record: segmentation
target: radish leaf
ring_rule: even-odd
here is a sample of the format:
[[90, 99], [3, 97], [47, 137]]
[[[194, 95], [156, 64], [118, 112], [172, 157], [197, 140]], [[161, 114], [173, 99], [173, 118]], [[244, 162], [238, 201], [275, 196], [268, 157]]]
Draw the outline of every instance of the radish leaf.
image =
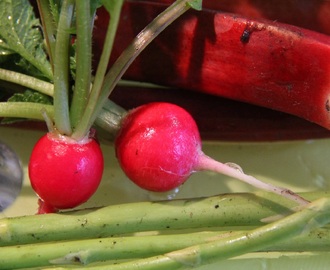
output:
[[[2, 18], [0, 21], [0, 37], [3, 47], [11, 48], [10, 49], [21, 56], [24, 60], [19, 63], [21, 65], [26, 66], [32, 65], [40, 72], [42, 76], [50, 80], [51, 80], [53, 76], [51, 67], [46, 54], [43, 48], [43, 40], [40, 29], [41, 29], [39, 20], [35, 17], [32, 6], [30, 5], [28, 0], [7, 0], [3, 1], [0, 1], [0, 17]], [[30, 63], [28, 65], [24, 62]]]
[[50, 0], [49, 3], [49, 5], [50, 11], [53, 17], [53, 22], [55, 26], [56, 29], [58, 24], [59, 19], [59, 15], [61, 7], [61, 1], [55, 0]]
[[52, 105], [52, 98], [46, 95], [39, 92], [28, 89], [23, 93], [16, 93], [11, 97], [8, 100], [8, 102], [29, 102], [45, 104]]
[[190, 1], [186, 4], [188, 5], [192, 8], [199, 11], [202, 10], [202, 0], [192, 0], [194, 1]]
[[7, 56], [14, 53], [4, 41], [0, 37], [0, 63], [5, 61], [2, 59], [6, 56]]

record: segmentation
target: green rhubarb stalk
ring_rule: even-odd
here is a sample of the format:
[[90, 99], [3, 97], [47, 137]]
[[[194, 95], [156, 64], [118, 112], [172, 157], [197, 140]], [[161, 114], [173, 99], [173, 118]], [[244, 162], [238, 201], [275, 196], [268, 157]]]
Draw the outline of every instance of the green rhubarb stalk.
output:
[[54, 118], [54, 109], [52, 105], [41, 104], [37, 103], [29, 102], [0, 102], [0, 116], [3, 117], [7, 117], [26, 118], [38, 120], [44, 120], [43, 116], [42, 111], [45, 111], [48, 116], [52, 119]]
[[54, 248], [55, 242], [38, 244], [16, 246], [0, 247], [0, 253], [7, 256], [0, 256], [0, 269], [12, 269], [32, 267], [52, 265], [79, 264], [85, 265], [95, 262], [110, 260], [116, 260], [147, 257], [154, 255], [161, 254], [205, 242], [212, 241], [220, 232], [200, 232], [196, 233], [181, 234], [175, 235], [139, 236], [119, 237], [92, 239], [73, 241], [56, 242], [56, 248]]
[[72, 133], [70, 121], [69, 116], [69, 93], [70, 89], [69, 82], [69, 57], [70, 35], [71, 23], [73, 14], [74, 6], [74, 0], [64, 0], [62, 4], [60, 16], [58, 26], [56, 40], [55, 51], [55, 55], [57, 55], [54, 60], [54, 111], [55, 125], [58, 131], [62, 134], [69, 135]]
[[[259, 226], [264, 224], [263, 219], [270, 216], [279, 215], [286, 215], [293, 212], [290, 208], [297, 206], [293, 202], [280, 196], [267, 193], [258, 192], [249, 194], [227, 194], [205, 198], [186, 199], [156, 202], [144, 202], [113, 205], [101, 208], [82, 211], [72, 211], [63, 213], [6, 218], [0, 220], [0, 246], [14, 245], [39, 242], [43, 242], [104, 237], [142, 231], [168, 231], [181, 229], [240, 226]], [[306, 199], [313, 199], [317, 197], [330, 197], [326, 192], [303, 195]]]
[[0, 80], [2, 80], [17, 84], [40, 92], [49, 96], [53, 96], [54, 88], [53, 84], [50, 83], [36, 78], [31, 76], [16, 72], [0, 68]]
[[[83, 269], [96, 270], [117, 270], [128, 269], [132, 270], [137, 269], [150, 270], [155, 269], [159, 270], [166, 269], [182, 269], [200, 266], [206, 264], [227, 259], [251, 252], [263, 249], [272, 245], [299, 235], [307, 233], [315, 229], [322, 227], [330, 222], [330, 198], [322, 198], [309, 204], [302, 210], [277, 221], [243, 233], [221, 238], [218, 240], [192, 246], [179, 250], [143, 259], [129, 261], [122, 263], [107, 265], [86, 267]], [[65, 267], [59, 267], [53, 269], [70, 269]]]
[[[0, 269], [12, 269], [53, 265], [63, 265], [76, 264], [86, 265], [92, 263], [107, 261], [118, 261], [126, 259], [143, 258], [162, 254], [176, 250], [182, 249], [193, 245], [215, 241], [229, 236], [240, 235], [249, 233], [249, 227], [244, 231], [236, 231], [234, 226], [231, 231], [222, 231], [220, 230], [185, 233], [158, 235], [146, 235], [115, 237], [81, 240], [56, 242], [56, 249], [54, 246], [55, 242], [3, 247], [0, 248], [0, 253], [7, 255], [0, 258]], [[281, 252], [319, 252], [328, 251], [330, 247], [330, 228], [319, 228], [293, 238], [287, 239], [277, 243], [272, 243], [266, 248], [257, 251], [260, 252], [272, 252], [276, 251]]]
[[70, 117], [71, 123], [73, 130], [77, 126], [85, 110], [86, 105], [88, 100], [89, 93], [91, 85], [91, 74], [92, 46], [91, 42], [92, 38], [91, 20], [92, 20], [90, 12], [90, 1], [80, 0], [76, 0], [76, 32], [77, 36], [76, 43], [76, 63], [77, 61], [75, 84], [72, 102], [70, 108]]
[[[123, 4], [123, 0], [118, 0], [114, 1], [110, 1], [106, 6], [111, 18], [108, 25], [102, 52], [98, 66], [96, 72], [94, 80], [88, 101], [85, 103], [86, 109], [83, 114], [80, 115], [81, 124], [78, 125], [75, 131], [72, 135], [72, 138], [79, 140], [83, 138], [86, 134], [90, 127], [88, 120], [99, 100], [99, 97], [103, 82], [108, 66], [108, 64], [116, 34], [119, 22], [121, 10]], [[78, 69], [77, 74], [78, 76]]]
[[141, 31], [127, 48], [122, 53], [106, 75], [96, 100], [90, 100], [94, 104], [88, 107], [82, 120], [73, 137], [79, 138], [88, 131], [94, 122], [112, 91], [124, 73], [130, 65], [136, 58], [146, 47], [149, 44], [169, 25], [192, 7], [196, 7], [191, 3], [197, 2], [201, 3], [201, 1], [191, 0], [177, 0], [170, 6], [153, 20], [145, 29]]

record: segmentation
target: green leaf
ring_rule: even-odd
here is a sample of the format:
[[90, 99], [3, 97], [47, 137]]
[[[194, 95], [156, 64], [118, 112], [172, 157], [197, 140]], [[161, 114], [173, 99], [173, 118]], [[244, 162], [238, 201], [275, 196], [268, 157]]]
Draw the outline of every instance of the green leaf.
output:
[[[31, 65], [41, 72], [44, 77], [52, 80], [53, 75], [51, 67], [43, 47], [43, 41], [40, 23], [33, 13], [33, 9], [28, 0], [0, 0], [0, 38], [6, 46], [25, 59], [19, 62], [26, 68]], [[26, 60], [30, 64], [28, 65], [24, 64]]]
[[57, 0], [50, 0], [49, 3], [50, 10], [54, 20], [55, 27], [57, 28], [58, 23], [59, 19], [59, 16], [61, 8], [61, 1]]
[[102, 6], [102, 1], [100, 0], [95, 0], [90, 2], [91, 16], [93, 16], [94, 15], [96, 10], [100, 7]]
[[[27, 89], [24, 93], [16, 93], [8, 99], [8, 102], [26, 102], [37, 103], [41, 104], [52, 105], [52, 98], [39, 92]], [[25, 119], [27, 118], [15, 117], [5, 117], [1, 120], [0, 124], [11, 124], [19, 122], [27, 120]]]
[[9, 55], [14, 53], [13, 50], [11, 50], [9, 46], [0, 38], [0, 57]]
[[186, 4], [188, 5], [192, 8], [199, 11], [202, 10], [202, 0], [194, 0], [190, 1]]
[[27, 89], [24, 93], [16, 93], [11, 97], [8, 100], [8, 102], [30, 102], [44, 104], [52, 105], [52, 98], [51, 98], [48, 96], [39, 92]]
[[74, 42], [70, 48], [70, 73], [73, 80], [77, 79], [76, 78], [76, 42]]

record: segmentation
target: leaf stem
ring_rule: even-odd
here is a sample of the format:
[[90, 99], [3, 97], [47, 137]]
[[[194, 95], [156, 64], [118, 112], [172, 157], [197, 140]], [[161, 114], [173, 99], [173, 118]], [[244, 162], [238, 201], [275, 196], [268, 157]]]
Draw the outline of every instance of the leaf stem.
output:
[[85, 110], [91, 85], [91, 62], [92, 52], [91, 35], [92, 31], [91, 26], [90, 1], [80, 0], [76, 0], [76, 29], [77, 33], [76, 46], [76, 60], [77, 64], [76, 71], [76, 76], [75, 85], [74, 89], [73, 96], [70, 108], [70, 115], [71, 125], [73, 129], [77, 126]]
[[41, 20], [42, 21], [43, 31], [46, 41], [48, 50], [48, 54], [50, 61], [53, 72], [54, 70], [55, 47], [56, 41], [55, 37], [56, 35], [56, 30], [54, 26], [54, 19], [51, 12], [49, 2], [49, 0], [38, 0], [37, 2]]
[[112, 1], [113, 6], [111, 10], [109, 10], [111, 18], [109, 22], [101, 56], [96, 72], [93, 84], [88, 101], [86, 105], [86, 109], [81, 117], [81, 122], [76, 128], [72, 135], [73, 139], [79, 140], [85, 137], [90, 128], [89, 121], [91, 115], [92, 115], [99, 100], [99, 97], [103, 82], [107, 69], [109, 60], [113, 46], [114, 41], [118, 26], [123, 0], [118, 0], [116, 1]]
[[194, 0], [179, 0], [175, 2], [153, 20], [145, 29], [141, 31], [128, 47], [126, 48], [113, 65], [105, 76], [100, 92], [96, 101], [92, 100], [93, 105], [86, 111], [86, 115], [84, 115], [81, 124], [74, 135], [76, 138], [80, 138], [84, 134], [90, 129], [101, 110], [106, 100], [124, 73], [136, 58], [146, 47], [149, 44], [169, 25], [185, 12], [192, 7], [188, 4]]
[[37, 91], [41, 93], [45, 94], [49, 96], [53, 96], [54, 90], [54, 85], [50, 83], [36, 78], [31, 76], [16, 72], [0, 68], [0, 80], [2, 80], [17, 84]]
[[64, 135], [69, 135], [72, 133], [69, 115], [69, 57], [70, 35], [69, 31], [71, 24], [73, 14], [74, 6], [74, 0], [64, 0], [62, 4], [59, 22], [57, 32], [55, 51], [55, 55], [57, 55], [54, 60], [54, 98], [55, 126], [60, 133]]
[[46, 111], [48, 116], [52, 118], [54, 117], [54, 112], [53, 107], [52, 105], [48, 105], [36, 103], [28, 102], [0, 102], [0, 117], [7, 117], [28, 118], [38, 120], [44, 120], [43, 116], [41, 112], [44, 110]]
[[194, 0], [179, 0], [176, 1], [164, 11], [160, 14], [146, 27], [139, 33], [128, 47], [124, 51], [114, 64], [107, 74], [105, 78], [104, 83], [102, 88], [101, 97], [105, 99], [108, 97], [124, 73], [130, 65], [143, 50], [165, 29], [174, 21], [192, 7], [188, 3]]
[[108, 99], [104, 105], [95, 122], [93, 127], [97, 131], [98, 137], [104, 143], [112, 143], [114, 142], [118, 132], [120, 129], [122, 120], [127, 113], [125, 109]]

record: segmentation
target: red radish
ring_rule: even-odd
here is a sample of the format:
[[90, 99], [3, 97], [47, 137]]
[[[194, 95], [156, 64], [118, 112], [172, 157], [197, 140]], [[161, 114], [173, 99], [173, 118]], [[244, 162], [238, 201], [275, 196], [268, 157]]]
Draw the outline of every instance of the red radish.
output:
[[81, 142], [77, 142], [70, 138], [52, 133], [46, 133], [36, 144], [31, 155], [29, 165], [29, 175], [32, 187], [41, 199], [39, 212], [48, 212], [54, 209], [65, 209], [75, 207], [88, 200], [98, 187], [102, 177], [104, 163], [102, 153], [99, 145], [93, 138], [87, 138]]
[[201, 141], [197, 125], [189, 113], [179, 106], [169, 103], [157, 102], [143, 105], [129, 112], [123, 121], [121, 129], [115, 141], [116, 149], [116, 155], [123, 170], [132, 181], [142, 188], [152, 191], [160, 192], [169, 191], [183, 184], [193, 172], [204, 170], [210, 170], [230, 176], [262, 189], [266, 190], [279, 194], [303, 204], [308, 202], [291, 191], [264, 183], [254, 177], [244, 174], [238, 166], [234, 164], [224, 164], [214, 160], [203, 153], [201, 147]]

